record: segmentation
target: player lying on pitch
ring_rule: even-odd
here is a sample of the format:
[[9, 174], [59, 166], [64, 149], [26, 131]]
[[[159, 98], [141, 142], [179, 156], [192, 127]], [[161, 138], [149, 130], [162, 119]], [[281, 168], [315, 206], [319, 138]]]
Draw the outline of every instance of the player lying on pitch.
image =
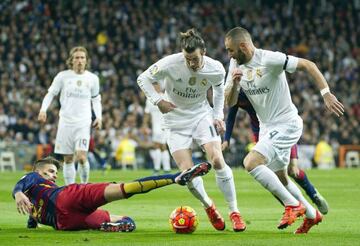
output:
[[128, 232], [133, 231], [136, 227], [134, 221], [130, 218], [126, 216], [118, 216], [110, 215], [108, 211], [102, 210], [97, 208], [113, 201], [128, 198], [134, 195], [148, 192], [151, 190], [176, 183], [180, 185], [185, 185], [195, 177], [205, 175], [210, 170], [211, 165], [205, 162], [179, 173], [156, 176], [145, 177], [128, 183], [105, 183], [83, 184], [72, 184], [60, 187], [55, 184], [57, 177], [57, 173], [61, 163], [52, 157], [47, 157], [36, 161], [33, 172], [27, 174], [18, 181], [13, 190], [13, 195], [19, 213], [29, 214], [35, 225], [38, 223], [51, 226], [58, 230], [68, 230], [99, 229], [105, 231], [119, 231]]

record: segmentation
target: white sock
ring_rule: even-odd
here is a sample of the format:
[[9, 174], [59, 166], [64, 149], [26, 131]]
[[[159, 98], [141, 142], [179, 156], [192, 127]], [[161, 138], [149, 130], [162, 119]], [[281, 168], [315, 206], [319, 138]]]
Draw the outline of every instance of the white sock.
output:
[[297, 206], [299, 203], [299, 201], [295, 199], [291, 193], [286, 189], [274, 172], [264, 165], [260, 165], [255, 168], [249, 172], [262, 186], [268, 190], [282, 201], [284, 205]]
[[227, 201], [230, 212], [239, 212], [237, 205], [236, 191], [234, 182], [232, 169], [227, 165], [226, 164], [224, 168], [219, 170], [215, 170], [216, 182], [219, 188], [222, 192], [224, 195], [226, 201]]
[[63, 168], [63, 173], [65, 185], [67, 185], [75, 183], [76, 173], [75, 164], [73, 163], [64, 163]]
[[83, 164], [78, 163], [78, 171], [80, 179], [81, 184], [82, 183], [86, 183], [84, 184], [88, 183], [89, 180], [90, 166], [88, 161], [87, 161]]
[[204, 187], [202, 178], [201, 177], [197, 177], [187, 184], [188, 188], [193, 195], [199, 200], [200, 200], [204, 207], [207, 208], [211, 206], [212, 205], [212, 201], [208, 196], [206, 192]]
[[155, 150], [151, 150], [152, 154], [152, 156], [151, 154], [153, 160], [154, 168], [155, 171], [159, 171], [161, 167], [161, 150], [159, 149], [153, 149]]
[[306, 208], [306, 217], [312, 219], [314, 219], [316, 216], [316, 211], [314, 207], [312, 207], [310, 203], [305, 199], [300, 190], [291, 180], [288, 180], [288, 184], [286, 187], [289, 192], [298, 200], [303, 203]]
[[168, 151], [166, 150], [165, 150], [161, 152], [161, 158], [163, 169], [163, 170], [167, 172], [170, 171], [171, 171], [170, 160], [170, 156]]

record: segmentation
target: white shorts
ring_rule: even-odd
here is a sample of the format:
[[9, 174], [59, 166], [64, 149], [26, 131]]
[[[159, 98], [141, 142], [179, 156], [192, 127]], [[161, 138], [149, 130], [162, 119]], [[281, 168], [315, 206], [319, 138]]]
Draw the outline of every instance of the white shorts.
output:
[[73, 154], [77, 151], [88, 151], [89, 147], [90, 134], [90, 130], [91, 124], [85, 125], [80, 125], [66, 124], [59, 122], [56, 138], [55, 145], [55, 153], [68, 155]]
[[276, 171], [282, 170], [286, 169], [289, 164], [290, 160], [290, 155], [292, 146], [296, 144], [302, 135], [303, 123], [302, 119], [298, 116], [297, 118], [287, 123], [277, 124], [264, 126], [260, 126], [259, 140], [253, 149], [265, 156], [267, 160], [267, 165], [271, 170]]
[[153, 129], [152, 137], [152, 141], [156, 143], [165, 144], [166, 144], [166, 132], [164, 130], [160, 129]]
[[220, 136], [217, 132], [213, 124], [213, 119], [210, 115], [201, 120], [194, 126], [187, 129], [166, 129], [166, 139], [170, 152], [173, 153], [178, 150], [188, 149], [192, 149], [193, 140], [200, 146], [201, 146], [207, 143], [217, 141], [221, 142]]

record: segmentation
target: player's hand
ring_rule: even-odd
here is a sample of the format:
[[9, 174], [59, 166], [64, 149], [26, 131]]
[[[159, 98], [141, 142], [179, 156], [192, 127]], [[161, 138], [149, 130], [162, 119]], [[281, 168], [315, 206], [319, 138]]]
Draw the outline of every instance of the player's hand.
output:
[[102, 120], [98, 118], [96, 118], [93, 123], [92, 125], [95, 129], [100, 130], [102, 127]]
[[28, 197], [22, 192], [17, 192], [15, 195], [15, 200], [18, 212], [24, 214], [24, 215], [29, 214], [31, 214], [31, 212], [33, 205], [30, 201]]
[[238, 85], [243, 75], [242, 71], [238, 68], [237, 68], [233, 70], [232, 73], [232, 77], [233, 85]]
[[223, 120], [215, 119], [214, 122], [214, 126], [217, 132], [222, 135], [225, 131], [226, 127], [225, 128], [225, 124]]
[[228, 148], [229, 144], [229, 142], [228, 141], [224, 141], [221, 146], [222, 147], [222, 151], [224, 151]]
[[39, 115], [38, 116], [38, 121], [42, 122], [40, 123], [45, 123], [47, 118], [47, 116], [46, 112], [40, 111]]
[[339, 117], [343, 115], [344, 113], [344, 107], [342, 103], [338, 101], [336, 97], [331, 93], [329, 93], [331, 92], [327, 93], [323, 96], [326, 107], [330, 112], [335, 114], [335, 115]]
[[170, 102], [163, 100], [161, 100], [157, 105], [160, 111], [164, 114], [165, 114], [175, 109], [176, 107], [176, 105]]

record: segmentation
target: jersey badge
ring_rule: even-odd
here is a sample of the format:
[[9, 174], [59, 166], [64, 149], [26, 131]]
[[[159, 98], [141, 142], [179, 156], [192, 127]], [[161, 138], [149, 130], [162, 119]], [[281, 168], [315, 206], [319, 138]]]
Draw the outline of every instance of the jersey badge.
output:
[[190, 77], [188, 83], [190, 86], [194, 86], [196, 83], [196, 77]]
[[149, 71], [151, 75], [154, 75], [158, 73], [159, 69], [160, 68], [156, 65], [153, 65], [150, 69]]
[[76, 85], [80, 87], [82, 84], [82, 82], [83, 81], [79, 80], [76, 82], [78, 84]]
[[247, 80], [253, 80], [254, 79], [253, 76], [253, 70], [252, 69], [248, 69], [246, 72], [246, 76]]
[[256, 76], [260, 78], [262, 77], [262, 73], [260, 68], [257, 68], [256, 71]]
[[204, 78], [201, 82], [202, 85], [205, 86], [207, 85], [207, 80], [205, 79]]

